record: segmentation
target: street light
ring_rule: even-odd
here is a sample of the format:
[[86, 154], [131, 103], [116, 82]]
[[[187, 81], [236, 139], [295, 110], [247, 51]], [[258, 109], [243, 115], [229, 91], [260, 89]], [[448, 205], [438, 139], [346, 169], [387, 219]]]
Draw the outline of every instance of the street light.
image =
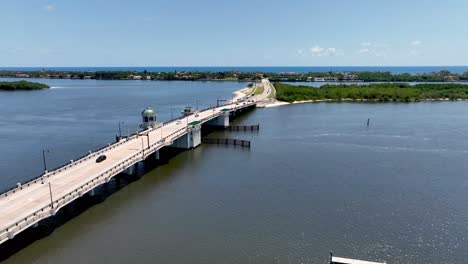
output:
[[122, 138], [121, 125], [121, 124], [125, 124], [125, 123], [121, 121], [121, 122], [118, 123], [119, 131], [119, 139]]
[[149, 132], [147, 133], [142, 135], [142, 136], [146, 136], [147, 137], [147, 141], [148, 149], [150, 148], [150, 143]]
[[51, 183], [49, 182], [48, 184], [50, 196], [51, 205], [52, 209], [54, 208], [53, 203], [53, 199], [52, 192]]
[[219, 96], [217, 99], [217, 107], [219, 107], [219, 102], [224, 102], [227, 100], [223, 99], [219, 99]]
[[47, 171], [46, 160], [45, 155], [46, 151], [48, 153], [51, 151], [47, 149], [43, 149], [42, 152], [43, 157], [43, 161], [44, 173], [45, 173], [49, 172]]
[[143, 137], [141, 137], [142, 147], [142, 158], [144, 158], [144, 142]]

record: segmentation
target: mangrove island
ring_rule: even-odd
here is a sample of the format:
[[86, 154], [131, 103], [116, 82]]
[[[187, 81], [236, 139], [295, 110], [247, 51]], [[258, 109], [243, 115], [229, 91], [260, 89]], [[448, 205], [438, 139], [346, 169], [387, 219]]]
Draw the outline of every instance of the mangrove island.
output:
[[12, 82], [0, 82], [0, 90], [7, 91], [26, 90], [37, 90], [50, 88], [48, 85], [40, 83], [24, 81], [16, 81]]
[[386, 102], [403, 102], [428, 101], [455, 100], [463, 100], [468, 99], [468, 85], [448, 83], [426, 84], [421, 84], [411, 85], [407, 83], [393, 83], [367, 84], [359, 85], [355, 84], [349, 85], [344, 84], [336, 85], [325, 85], [318, 87], [302, 86], [298, 86], [282, 83], [274, 83], [277, 92], [276, 97], [277, 100], [291, 103], [305, 101], [363, 101]]

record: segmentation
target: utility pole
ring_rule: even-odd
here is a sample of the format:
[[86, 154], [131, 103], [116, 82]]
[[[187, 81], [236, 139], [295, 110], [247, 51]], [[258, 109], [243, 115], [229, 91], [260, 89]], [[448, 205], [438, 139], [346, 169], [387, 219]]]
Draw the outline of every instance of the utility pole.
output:
[[119, 122], [118, 124], [119, 128], [119, 139], [122, 138], [121, 127], [121, 123], [123, 122]]
[[49, 182], [48, 184], [50, 196], [51, 204], [51, 208], [53, 209], [54, 208], [53, 203], [53, 199], [52, 192], [51, 183]]

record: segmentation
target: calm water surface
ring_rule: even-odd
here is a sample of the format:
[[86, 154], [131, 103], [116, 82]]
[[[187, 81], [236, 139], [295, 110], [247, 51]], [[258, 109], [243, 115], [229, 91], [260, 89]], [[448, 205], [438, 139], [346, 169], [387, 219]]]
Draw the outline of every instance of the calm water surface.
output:
[[[9, 259], [4, 263], [320, 263], [327, 263], [328, 251], [333, 250], [337, 255], [396, 263], [433, 264], [450, 263], [465, 264], [468, 257], [468, 175], [468, 105], [464, 102], [441, 102], [437, 103], [384, 104], [328, 103], [298, 105], [255, 110], [235, 122], [246, 124], [261, 123], [260, 133], [218, 132], [219, 135], [252, 140], [252, 149], [205, 145], [178, 155], [167, 164], [156, 169], [59, 228], [51, 235], [32, 244]], [[54, 144], [55, 159], [59, 160], [65, 151], [67, 158], [82, 154], [85, 149], [114, 138], [117, 119], [129, 119], [136, 125], [141, 107], [154, 105], [167, 116], [169, 112], [160, 104], [185, 106], [196, 96], [190, 93], [228, 96], [231, 91], [244, 85], [236, 83], [196, 83], [184, 88], [185, 83], [160, 83], [153, 87], [116, 83], [99, 82], [96, 86], [58, 89], [44, 92], [0, 94], [2, 116], [1, 145], [10, 147], [0, 154], [3, 184], [28, 175], [29, 166], [40, 166], [40, 154], [29, 154], [57, 137], [63, 142]], [[178, 90], [185, 101], [168, 91]], [[366, 128], [367, 118], [371, 118], [370, 128]], [[19, 143], [16, 149], [11, 142]], [[60, 91], [70, 92], [60, 96]]]

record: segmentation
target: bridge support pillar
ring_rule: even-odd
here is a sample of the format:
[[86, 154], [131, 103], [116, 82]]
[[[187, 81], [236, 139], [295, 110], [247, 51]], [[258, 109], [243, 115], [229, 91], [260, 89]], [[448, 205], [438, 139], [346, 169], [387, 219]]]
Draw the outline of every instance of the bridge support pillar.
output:
[[160, 158], [159, 150], [154, 153], [155, 160], [159, 160]]
[[39, 224], [37, 221], [34, 225], [33, 223], [33, 226], [31, 227], [36, 228], [40, 225]]
[[94, 188], [92, 189], [88, 192], [89, 196], [93, 197], [95, 194], [95, 189]]
[[193, 126], [189, 126], [187, 130], [187, 134], [181, 137], [174, 141], [174, 142], [171, 146], [176, 148], [189, 149], [194, 148], [201, 144], [201, 126], [199, 125], [195, 125]]
[[135, 170], [135, 165], [132, 165], [126, 169], [125, 173], [129, 175], [133, 175]]
[[219, 116], [218, 117], [213, 119], [208, 122], [207, 121], [207, 125], [217, 126], [228, 127], [229, 125], [229, 118], [230, 114], [229, 111], [225, 111]]

